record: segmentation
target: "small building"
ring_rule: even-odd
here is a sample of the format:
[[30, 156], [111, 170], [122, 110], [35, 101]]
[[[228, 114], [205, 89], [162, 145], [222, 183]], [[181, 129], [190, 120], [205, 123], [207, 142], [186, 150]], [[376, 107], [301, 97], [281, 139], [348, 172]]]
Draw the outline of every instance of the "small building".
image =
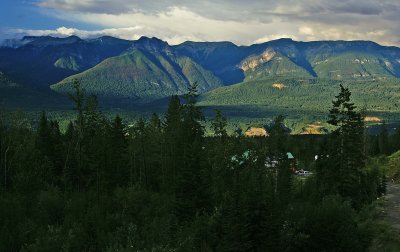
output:
[[290, 164], [290, 168], [293, 173], [296, 171], [297, 167], [297, 162], [295, 158], [291, 152], [287, 152], [286, 154]]
[[[297, 166], [297, 162], [295, 158], [291, 152], [287, 152], [286, 155], [288, 160], [290, 164], [290, 169], [294, 172]], [[279, 162], [277, 159], [272, 159], [268, 157], [267, 157], [265, 161], [265, 167], [270, 168], [276, 168], [278, 166]]]

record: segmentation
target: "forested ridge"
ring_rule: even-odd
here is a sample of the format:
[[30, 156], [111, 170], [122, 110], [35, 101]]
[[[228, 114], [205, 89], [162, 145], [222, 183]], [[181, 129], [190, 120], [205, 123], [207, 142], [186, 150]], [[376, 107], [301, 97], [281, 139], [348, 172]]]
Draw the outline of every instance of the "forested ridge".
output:
[[[316, 136], [297, 136], [288, 134], [282, 116], [276, 117], [267, 138], [245, 138], [239, 134], [229, 136], [226, 131], [227, 120], [219, 110], [210, 123], [213, 136], [205, 136], [204, 117], [196, 102], [197, 94], [196, 85], [192, 85], [183, 100], [173, 95], [163, 118], [155, 114], [148, 120], [141, 119], [129, 127], [119, 115], [110, 121], [99, 111], [96, 97], [87, 95], [76, 80], [74, 91], [70, 96], [75, 105], [76, 117], [68, 126], [66, 132], [61, 132], [57, 121], [52, 120], [43, 112], [37, 125], [33, 125], [17, 112], [1, 112], [0, 124], [0, 251], [366, 251], [381, 231], [374, 219], [374, 203], [386, 191], [386, 175], [384, 170], [373, 161], [376, 155], [387, 155], [400, 149], [400, 131], [391, 136], [384, 130], [377, 136], [368, 135], [363, 121], [364, 115], [351, 101], [351, 91], [341, 85], [339, 94], [335, 97], [330, 110], [328, 123], [336, 128], [331, 134]], [[297, 156], [297, 166], [311, 169], [313, 175], [301, 179], [293, 174], [293, 162], [288, 159], [287, 151]]]

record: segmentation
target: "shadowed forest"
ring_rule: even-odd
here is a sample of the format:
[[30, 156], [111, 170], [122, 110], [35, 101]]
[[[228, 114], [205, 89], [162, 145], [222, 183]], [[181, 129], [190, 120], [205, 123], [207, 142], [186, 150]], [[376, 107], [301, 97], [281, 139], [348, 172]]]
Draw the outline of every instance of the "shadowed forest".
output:
[[[367, 251], [380, 237], [387, 227], [379, 221], [378, 206], [380, 197], [386, 193], [387, 173], [382, 163], [385, 157], [400, 149], [400, 129], [392, 135], [384, 127], [379, 135], [368, 135], [364, 121], [364, 113], [351, 102], [351, 91], [341, 85], [329, 111], [329, 124], [336, 130], [324, 135], [289, 135], [282, 115], [275, 118], [267, 138], [247, 138], [239, 134], [227, 135], [227, 118], [219, 111], [215, 111], [215, 116], [208, 124], [213, 135], [205, 135], [205, 119], [197, 101], [197, 85], [192, 85], [183, 99], [172, 95], [167, 110], [162, 118], [155, 114], [148, 120], [140, 119], [133, 125], [126, 125], [123, 118], [116, 116], [114, 120], [109, 120], [99, 111], [96, 97], [87, 95], [76, 80], [70, 98], [75, 105], [75, 120], [70, 122], [65, 132], [61, 132], [57, 121], [50, 120], [44, 111], [35, 126], [21, 114], [2, 110], [0, 121], [0, 251], [249, 251]], [[294, 169], [308, 169], [313, 173], [306, 177], [295, 176]], [[288, 159], [288, 151], [294, 155], [295, 161]]]

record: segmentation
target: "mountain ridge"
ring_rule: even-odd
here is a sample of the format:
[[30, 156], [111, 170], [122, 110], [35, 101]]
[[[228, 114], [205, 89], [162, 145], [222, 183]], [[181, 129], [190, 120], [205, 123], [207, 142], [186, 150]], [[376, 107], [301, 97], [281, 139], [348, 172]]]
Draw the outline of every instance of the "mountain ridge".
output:
[[352, 41], [315, 41], [307, 42], [284, 38], [247, 46], [237, 45], [229, 41], [213, 42], [200, 42], [186, 41], [177, 45], [171, 45], [159, 38], [143, 36], [136, 40], [125, 40], [107, 36], [85, 39], [74, 36], [59, 38], [48, 36], [35, 37], [29, 36], [22, 39], [19, 47], [0, 47], [0, 71], [26, 88], [52, 89], [58, 92], [65, 93], [72, 79], [77, 78], [83, 82], [87, 91], [103, 97], [124, 98], [128, 97], [140, 101], [160, 99], [170, 95], [184, 93], [189, 84], [198, 82], [201, 94], [216, 88], [249, 82], [267, 82], [282, 79], [304, 80], [315, 79], [314, 82], [328, 81], [366, 81], [368, 86], [371, 82], [400, 78], [400, 48], [393, 46], [383, 46], [371, 41], [358, 40]]

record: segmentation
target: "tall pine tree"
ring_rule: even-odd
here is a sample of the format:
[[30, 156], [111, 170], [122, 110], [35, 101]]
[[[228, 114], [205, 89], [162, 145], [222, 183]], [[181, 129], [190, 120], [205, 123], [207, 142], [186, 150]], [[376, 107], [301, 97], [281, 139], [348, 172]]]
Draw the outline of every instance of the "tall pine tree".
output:
[[338, 193], [344, 197], [350, 199], [355, 206], [360, 205], [363, 193], [363, 185], [365, 177], [364, 134], [364, 122], [361, 113], [356, 110], [356, 106], [351, 101], [351, 92], [340, 84], [340, 92], [332, 103], [332, 107], [330, 111], [328, 123], [336, 127], [331, 136], [331, 150], [329, 154], [329, 164], [325, 169], [332, 169], [332, 172], [326, 173], [334, 176], [324, 180], [330, 185], [333, 193]]

